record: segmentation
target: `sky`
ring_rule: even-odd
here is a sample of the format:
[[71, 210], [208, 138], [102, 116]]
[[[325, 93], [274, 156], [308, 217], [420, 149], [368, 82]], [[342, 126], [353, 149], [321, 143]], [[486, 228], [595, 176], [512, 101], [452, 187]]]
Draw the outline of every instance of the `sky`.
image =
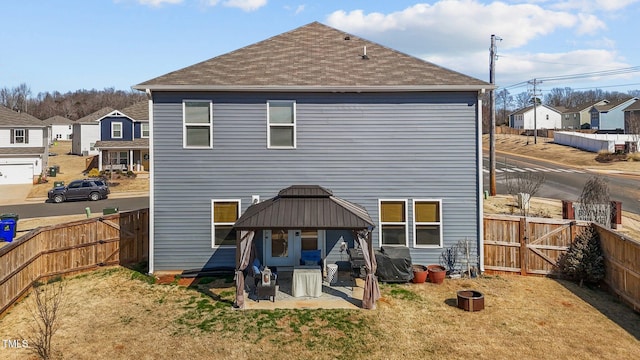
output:
[[637, 38], [640, 15], [640, 0], [506, 0], [502, 1], [474, 0], [407, 1], [401, 0], [149, 0], [23, 0], [2, 2], [0, 13], [4, 45], [0, 53], [0, 87], [12, 88], [24, 83], [30, 87], [32, 96], [45, 92], [114, 88], [118, 90], [131, 90], [131, 86], [237, 49], [316, 21], [436, 64], [488, 82], [491, 35], [496, 35], [495, 83], [513, 95], [530, 90], [532, 79], [538, 80], [537, 90], [543, 95], [551, 89], [568, 87], [581, 91], [598, 88], [607, 91], [622, 91], [640, 89], [640, 43]]

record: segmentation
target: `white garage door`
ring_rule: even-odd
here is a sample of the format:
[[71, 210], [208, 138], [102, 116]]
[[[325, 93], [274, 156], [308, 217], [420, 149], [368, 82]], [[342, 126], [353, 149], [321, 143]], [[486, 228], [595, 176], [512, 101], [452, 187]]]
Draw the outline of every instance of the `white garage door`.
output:
[[33, 184], [33, 165], [27, 164], [5, 164], [0, 166], [0, 185], [15, 184]]

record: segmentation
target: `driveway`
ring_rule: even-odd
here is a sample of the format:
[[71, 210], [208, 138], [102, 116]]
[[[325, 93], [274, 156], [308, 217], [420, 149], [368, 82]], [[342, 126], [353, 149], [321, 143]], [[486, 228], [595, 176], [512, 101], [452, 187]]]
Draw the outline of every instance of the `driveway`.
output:
[[0, 206], [8, 205], [23, 204], [28, 195], [31, 190], [33, 185], [29, 184], [16, 184], [14, 185], [0, 185]]

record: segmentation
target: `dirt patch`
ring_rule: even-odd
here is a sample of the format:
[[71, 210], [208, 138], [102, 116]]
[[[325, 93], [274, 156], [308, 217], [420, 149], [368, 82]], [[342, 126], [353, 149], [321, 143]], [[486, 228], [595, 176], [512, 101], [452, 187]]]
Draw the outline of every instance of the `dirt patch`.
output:
[[[37, 198], [46, 197], [49, 190], [54, 186], [54, 182], [60, 181], [66, 184], [74, 180], [81, 179], [88, 177], [85, 173], [93, 156], [80, 156], [70, 154], [72, 145], [71, 141], [59, 141], [51, 145], [49, 151], [58, 155], [49, 157], [49, 166], [59, 166], [59, 171], [55, 177], [46, 177], [47, 183], [39, 184], [34, 185], [28, 196], [30, 198]], [[112, 193], [127, 192], [134, 191], [138, 192], [143, 191], [149, 192], [149, 180], [144, 173], [140, 176], [135, 178], [130, 178], [114, 175], [114, 177], [108, 179], [111, 184], [110, 189]]]
[[[640, 316], [604, 292], [546, 278], [501, 276], [454, 280], [448, 279], [442, 284], [409, 284], [381, 285], [382, 296], [376, 310], [253, 310], [235, 311], [231, 309], [234, 293], [233, 283], [219, 279], [208, 282], [210, 293], [204, 294], [197, 288], [187, 288], [175, 284], [167, 285], [151, 284], [132, 271], [121, 268], [110, 268], [65, 280], [65, 309], [61, 318], [60, 329], [54, 338], [53, 347], [59, 358], [70, 359], [156, 358], [221, 359], [279, 358], [288, 353], [299, 359], [411, 359], [428, 358], [459, 359], [463, 358], [510, 359], [515, 354], [524, 359], [589, 358], [634, 358], [640, 349]], [[28, 325], [31, 320], [25, 305], [28, 298], [0, 320], [0, 339], [21, 339], [29, 334]], [[455, 293], [461, 289], [475, 289], [485, 295], [485, 310], [471, 313], [456, 308]], [[0, 349], [2, 359], [23, 359], [29, 356], [25, 349]], [[596, 334], [597, 341], [584, 342]]]

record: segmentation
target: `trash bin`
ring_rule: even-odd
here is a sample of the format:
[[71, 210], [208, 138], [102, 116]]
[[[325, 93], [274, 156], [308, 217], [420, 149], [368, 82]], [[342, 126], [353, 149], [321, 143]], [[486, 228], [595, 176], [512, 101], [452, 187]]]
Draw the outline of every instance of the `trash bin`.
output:
[[52, 166], [55, 170], [57, 175], [58, 174], [61, 173], [60, 170], [60, 166], [58, 165], [54, 165]]
[[54, 183], [54, 187], [59, 187], [64, 186], [64, 181], [55, 181]]
[[334, 285], [337, 283], [338, 277], [338, 265], [336, 264], [327, 264], [327, 281], [330, 285]]
[[0, 240], [2, 240], [8, 242], [12, 242], [15, 237], [16, 233], [16, 221], [13, 219], [2, 219], [4, 220], [0, 220]]
[[48, 176], [51, 177], [56, 177], [57, 174], [56, 169], [55, 167], [49, 167], [49, 171]]
[[114, 214], [118, 212], [118, 208], [116, 207], [111, 207], [107, 208], [103, 208], [103, 215], [105, 215]]
[[19, 219], [19, 215], [14, 213], [6, 213], [0, 215], [0, 220], [5, 220], [9, 219], [14, 220], [15, 225], [13, 228], [13, 237], [15, 238], [16, 235], [17, 225]]

